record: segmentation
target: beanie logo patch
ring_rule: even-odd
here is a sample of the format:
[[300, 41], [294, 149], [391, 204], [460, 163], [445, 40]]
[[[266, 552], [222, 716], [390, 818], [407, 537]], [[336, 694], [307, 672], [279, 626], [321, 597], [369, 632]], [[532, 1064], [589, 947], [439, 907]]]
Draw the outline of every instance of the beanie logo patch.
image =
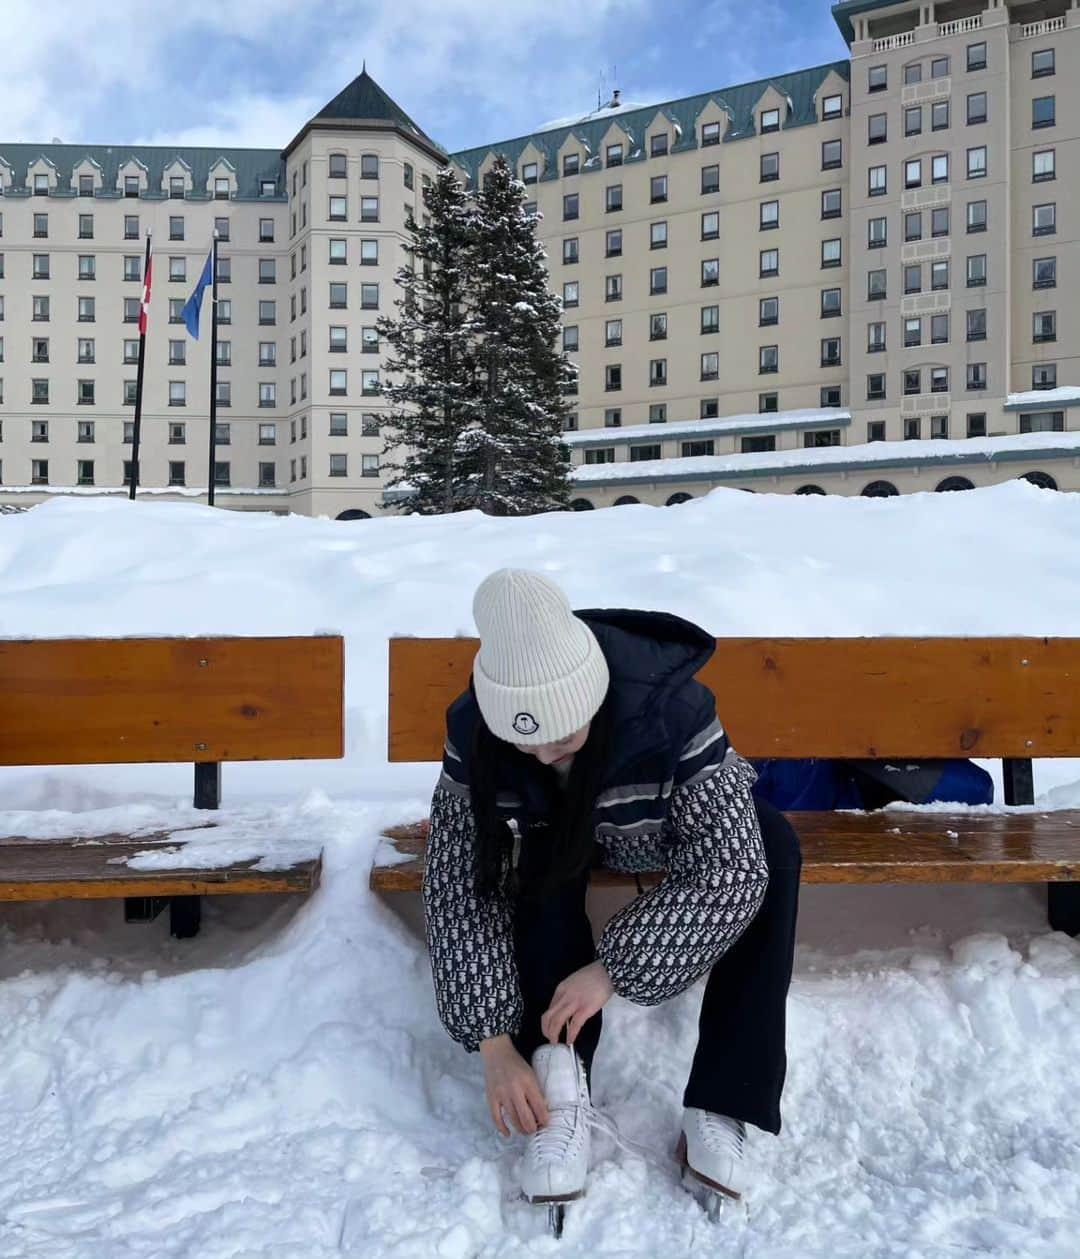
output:
[[516, 732], [522, 735], [531, 735], [537, 732], [539, 728], [539, 724], [533, 715], [527, 712], [521, 712], [515, 715], [513, 722], [513, 727]]

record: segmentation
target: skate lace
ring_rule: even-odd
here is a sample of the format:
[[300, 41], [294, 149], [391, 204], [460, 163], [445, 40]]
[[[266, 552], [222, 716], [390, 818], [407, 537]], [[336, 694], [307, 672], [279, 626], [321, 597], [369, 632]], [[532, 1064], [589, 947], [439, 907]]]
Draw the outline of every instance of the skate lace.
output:
[[549, 1108], [549, 1123], [536, 1131], [531, 1142], [531, 1157], [539, 1163], [558, 1162], [566, 1157], [575, 1143], [579, 1143], [582, 1135], [587, 1127], [604, 1134], [626, 1153], [639, 1158], [662, 1171], [670, 1171], [676, 1161], [658, 1156], [654, 1150], [622, 1135], [614, 1119], [588, 1102], [583, 1102]]
[[742, 1160], [746, 1131], [743, 1122], [703, 1110], [699, 1118], [699, 1129], [703, 1142], [707, 1148], [716, 1153], [731, 1155], [735, 1160]]

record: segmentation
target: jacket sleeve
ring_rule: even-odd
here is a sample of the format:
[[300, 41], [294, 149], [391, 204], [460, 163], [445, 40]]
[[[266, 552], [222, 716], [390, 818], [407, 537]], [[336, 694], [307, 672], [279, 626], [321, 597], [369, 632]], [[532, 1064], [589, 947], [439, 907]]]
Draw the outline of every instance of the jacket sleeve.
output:
[[619, 995], [641, 1005], [659, 1004], [685, 990], [731, 947], [754, 918], [764, 897], [769, 877], [757, 812], [751, 792], [756, 773], [731, 747], [713, 710], [699, 710], [705, 721], [684, 745], [674, 779], [669, 814], [671, 845], [668, 872], [660, 884], [634, 900], [607, 923], [597, 952]]
[[478, 895], [475, 884], [476, 828], [467, 785], [459, 780], [461, 763], [449, 743], [444, 756], [444, 769], [433, 796], [423, 894], [428, 939], [438, 1014], [449, 1035], [472, 1052], [482, 1039], [519, 1030], [523, 1008], [513, 948], [511, 903], [503, 888], [487, 900]]

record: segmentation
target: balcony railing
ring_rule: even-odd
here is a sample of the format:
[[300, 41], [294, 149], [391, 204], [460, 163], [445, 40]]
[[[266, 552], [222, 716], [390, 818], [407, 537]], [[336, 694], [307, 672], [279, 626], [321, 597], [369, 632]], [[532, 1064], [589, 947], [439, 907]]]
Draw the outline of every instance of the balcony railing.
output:
[[1020, 38], [1023, 39], [1039, 37], [1064, 30], [1066, 26], [1066, 19], [1063, 15], [1057, 17], [1022, 25], [1020, 31]]
[[915, 43], [915, 31], [907, 31], [888, 37], [874, 40], [872, 49], [875, 53], [887, 51], [911, 45]]
[[982, 15], [976, 15], [938, 24], [938, 37], [947, 37], [967, 33], [981, 29], [982, 25]]

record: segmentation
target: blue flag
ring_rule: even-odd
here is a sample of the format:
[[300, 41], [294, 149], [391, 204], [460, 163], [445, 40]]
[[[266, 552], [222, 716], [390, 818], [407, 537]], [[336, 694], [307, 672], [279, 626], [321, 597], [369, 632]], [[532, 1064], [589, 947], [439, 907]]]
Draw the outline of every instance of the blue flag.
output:
[[182, 311], [183, 319], [189, 334], [198, 341], [201, 309], [204, 291], [213, 282], [213, 249], [208, 255], [195, 289], [184, 306]]

